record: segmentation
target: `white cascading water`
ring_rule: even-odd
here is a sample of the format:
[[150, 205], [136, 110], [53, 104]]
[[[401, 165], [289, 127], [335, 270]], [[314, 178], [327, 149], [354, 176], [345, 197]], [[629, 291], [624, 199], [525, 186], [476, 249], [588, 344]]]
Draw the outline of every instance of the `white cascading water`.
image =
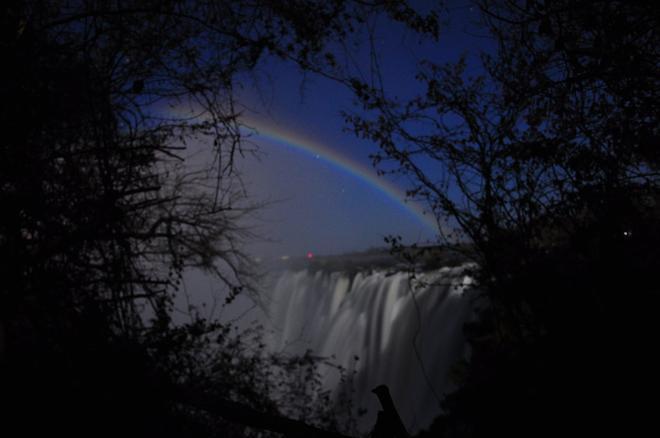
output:
[[[462, 332], [463, 325], [471, 315], [473, 291], [468, 273], [470, 265], [446, 268], [418, 275], [417, 280], [426, 285], [410, 289], [409, 274], [403, 272], [389, 273], [379, 270], [350, 275], [342, 272], [333, 272], [304, 270], [283, 272], [277, 280], [264, 309], [275, 329], [267, 343], [272, 350], [293, 353], [303, 353], [309, 349], [316, 355], [334, 358], [333, 362], [355, 372], [354, 385], [357, 406], [368, 408], [368, 412], [361, 422], [361, 427], [367, 429], [373, 425], [379, 404], [371, 390], [382, 383], [389, 386], [392, 396], [406, 427], [412, 433], [428, 426], [440, 411], [437, 399], [450, 390], [450, 368], [464, 352], [465, 344]], [[338, 382], [338, 373], [326, 373], [324, 385], [328, 388], [335, 388]]]

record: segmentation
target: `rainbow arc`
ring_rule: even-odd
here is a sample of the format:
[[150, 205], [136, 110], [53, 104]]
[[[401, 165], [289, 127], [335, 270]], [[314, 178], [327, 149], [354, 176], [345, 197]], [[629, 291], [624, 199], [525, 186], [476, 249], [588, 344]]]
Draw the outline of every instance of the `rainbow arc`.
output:
[[438, 228], [436, 221], [430, 214], [426, 214], [419, 204], [406, 199], [406, 194], [402, 189], [378, 175], [373, 168], [352, 160], [339, 152], [316, 141], [304, 138], [297, 134], [270, 126], [262, 122], [250, 120], [247, 125], [254, 129], [248, 132], [255, 138], [261, 138], [272, 143], [285, 146], [308, 157], [321, 160], [342, 172], [350, 175], [385, 196], [413, 216], [422, 224], [435, 234], [437, 234]]

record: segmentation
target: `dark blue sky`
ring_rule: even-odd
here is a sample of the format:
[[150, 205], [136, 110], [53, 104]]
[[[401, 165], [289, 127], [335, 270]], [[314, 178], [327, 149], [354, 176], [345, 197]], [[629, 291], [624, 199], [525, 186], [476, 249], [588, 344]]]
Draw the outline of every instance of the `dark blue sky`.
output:
[[[405, 206], [387, 197], [364, 179], [357, 178], [338, 166], [283, 143], [255, 136], [251, 139], [258, 145], [263, 153], [260, 160], [249, 158], [241, 165], [249, 193], [256, 199], [276, 201], [259, 212], [256, 231], [272, 241], [258, 243], [250, 247], [255, 256], [303, 255], [310, 251], [320, 254], [339, 253], [362, 250], [372, 247], [384, 246], [383, 237], [389, 234], [401, 235], [406, 243], [435, 241], [435, 233]], [[303, 75], [296, 67], [271, 59], [262, 64], [254, 81], [248, 80], [240, 100], [248, 109], [246, 113], [250, 119], [331, 149], [351, 162], [364, 166], [372, 166], [368, 155], [378, 149], [376, 145], [358, 139], [352, 134], [345, 131], [346, 126], [340, 114], [341, 110], [358, 111], [348, 90], [341, 85], [311, 74]], [[409, 97], [420, 90], [414, 78], [417, 62], [424, 58], [439, 62], [454, 61], [464, 52], [475, 62], [478, 50], [489, 44], [488, 40], [475, 35], [471, 22], [478, 16], [461, 1], [449, 5], [451, 20], [441, 31], [438, 42], [420, 41], [416, 35], [404, 32], [402, 28], [383, 21], [376, 30], [375, 44], [386, 90], [393, 96]], [[361, 70], [368, 74], [370, 63], [367, 44], [349, 53]], [[409, 185], [403, 178], [390, 180], [403, 189]]]

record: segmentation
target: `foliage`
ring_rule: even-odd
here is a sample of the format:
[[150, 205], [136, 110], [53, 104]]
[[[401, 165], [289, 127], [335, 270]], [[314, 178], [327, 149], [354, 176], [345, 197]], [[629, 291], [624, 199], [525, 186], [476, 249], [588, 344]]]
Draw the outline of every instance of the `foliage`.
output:
[[461, 388], [444, 402], [447, 415], [438, 420], [435, 431], [448, 436], [532, 435], [539, 436], [563, 434], [567, 427], [590, 434], [625, 425], [638, 413], [624, 404], [633, 395], [630, 388], [644, 385], [646, 365], [634, 360], [652, 329], [649, 298], [658, 292], [653, 276], [658, 268], [660, 178], [657, 171], [659, 34], [657, 7], [650, 2], [536, 1], [479, 1], [484, 27], [490, 32], [496, 48], [481, 55], [481, 75], [470, 74], [466, 58], [453, 65], [422, 61], [417, 79], [426, 92], [408, 101], [392, 100], [379, 85], [354, 80], [352, 86], [361, 103], [374, 117], [348, 116], [356, 133], [379, 143], [382, 152], [374, 158], [378, 165], [390, 163], [416, 183], [409, 195], [424, 201], [439, 219], [457, 227], [457, 236], [442, 236], [447, 244], [471, 242], [481, 269], [479, 279], [488, 303], [481, 306], [480, 322], [466, 327], [472, 351], [463, 367]]
[[[241, 142], [240, 108], [234, 100], [234, 91], [263, 56], [272, 55], [298, 63], [301, 68], [339, 70], [329, 46], [345, 41], [368, 14], [383, 13], [413, 26], [434, 30], [434, 20], [423, 20], [402, 2], [334, 1], [330, 2], [201, 0], [115, 1], [13, 1], [2, 4], [0, 46], [6, 67], [1, 74], [0, 204], [3, 208], [0, 223], [0, 354], [4, 396], [12, 401], [12, 409], [5, 413], [28, 434], [43, 429], [53, 433], [109, 435], [197, 435], [200, 431], [171, 413], [173, 405], [166, 389], [175, 381], [211, 378], [215, 390], [271, 411], [290, 401], [263, 394], [273, 369], [307, 369], [312, 363], [292, 365], [242, 351], [238, 340], [209, 341], [208, 336], [228, 328], [201, 321], [177, 328], [171, 321], [172, 304], [185, 268], [206, 269], [226, 285], [230, 298], [250, 285], [251, 272], [240, 247], [250, 232], [240, 227], [240, 218], [251, 211], [234, 167], [234, 159], [246, 152]], [[185, 146], [213, 145], [214, 161], [198, 170], [190, 167]], [[212, 361], [220, 370], [208, 375]]]
[[[148, 353], [156, 371], [167, 378], [168, 385], [174, 391], [177, 385], [223, 400], [235, 402], [248, 406], [260, 412], [283, 416], [328, 431], [355, 434], [355, 415], [350, 404], [339, 408], [335, 407], [332, 394], [322, 386], [321, 373], [328, 372], [325, 367], [337, 368], [331, 364], [308, 353], [298, 356], [268, 352], [262, 339], [262, 330], [258, 325], [243, 331], [229, 325], [210, 322], [196, 316], [190, 323], [179, 326], [153, 327], [147, 332], [142, 346]], [[233, 423], [181, 402], [172, 409], [172, 415], [177, 415], [185, 419], [182, 424], [207, 436], [271, 436], [268, 432]], [[345, 370], [337, 369], [341, 382], [350, 382]]]

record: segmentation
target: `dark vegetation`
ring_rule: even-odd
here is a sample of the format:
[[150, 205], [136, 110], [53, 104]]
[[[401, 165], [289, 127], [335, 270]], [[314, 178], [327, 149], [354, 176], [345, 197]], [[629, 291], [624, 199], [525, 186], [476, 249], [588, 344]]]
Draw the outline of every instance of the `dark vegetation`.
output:
[[[436, 20], [419, 16], [399, 2], [141, 1], [79, 1], [8, 1], [0, 8], [0, 48], [2, 52], [0, 168], [0, 387], [4, 399], [3, 428], [27, 436], [38, 433], [103, 436], [247, 436], [261, 433], [245, 426], [276, 423], [311, 434], [298, 419], [330, 431], [346, 429], [347, 424], [323, 406], [328, 397], [315, 382], [315, 359], [266, 356], [259, 348], [258, 333], [234, 334], [233, 328], [195, 316], [187, 325], [172, 322], [173, 305], [183, 271], [192, 267], [210, 272], [226, 285], [230, 297], [250, 287], [251, 272], [239, 248], [249, 233], [237, 226], [239, 218], [253, 208], [244, 197], [232, 163], [242, 149], [239, 115], [232, 91], [264, 55], [277, 56], [352, 86], [368, 115], [348, 117], [357, 134], [376, 140], [383, 150], [374, 160], [409, 175], [419, 184], [409, 195], [427, 202], [435, 215], [457, 229], [459, 236], [443, 236], [446, 245], [460, 251], [470, 242], [468, 257], [480, 264], [479, 285], [484, 292], [478, 322], [465, 327], [472, 352], [456, 369], [460, 388], [444, 400], [444, 410], [427, 435], [449, 437], [595, 435], [618, 430], [630, 435], [650, 414], [641, 403], [651, 396], [652, 342], [657, 327], [654, 306], [660, 260], [658, 161], [658, 7], [648, 1], [478, 1], [484, 28], [496, 42], [496, 50], [483, 54], [483, 71], [470, 76], [464, 63], [449, 65], [422, 62], [417, 79], [427, 91], [411, 101], [392, 100], [378, 82], [368, 84], [345, 74], [327, 47], [351, 37], [366, 15], [381, 12], [419, 32], [437, 35]], [[214, 145], [215, 162], [195, 172], [184, 165], [182, 145], [199, 140]], [[169, 104], [196, 116], [162, 116]], [[428, 158], [438, 163], [428, 174]]]
[[[448, 65], [422, 61], [417, 79], [427, 92], [407, 101], [392, 99], [379, 83], [353, 82], [353, 89], [372, 116], [348, 116], [356, 132], [379, 143], [383, 152], [373, 158], [379, 166], [409, 175], [418, 184], [409, 194], [426, 202], [438, 218], [456, 227], [458, 236], [444, 236], [446, 243], [472, 241], [475, 261], [480, 265], [479, 283], [484, 292], [479, 322], [466, 326], [472, 353], [457, 368], [461, 387], [444, 401], [445, 414], [438, 418], [428, 435], [449, 437], [601, 435], [607, 433], [633, 434], [651, 421], [650, 406], [644, 406], [653, 371], [649, 346], [657, 327], [653, 299], [658, 294], [660, 194], [658, 132], [660, 19], [658, 5], [645, 1], [477, 1], [484, 31], [496, 45], [481, 56], [482, 71], [470, 71], [467, 60]], [[428, 160], [437, 162], [430, 173]]]
[[[233, 91], [265, 55], [297, 63], [301, 69], [334, 70], [334, 56], [325, 47], [348, 40], [365, 15], [381, 12], [416, 27], [427, 23], [398, 3], [340, 1], [312, 3], [302, 2], [176, 0], [136, 1], [9, 1], [0, 6], [1, 95], [0, 186], [0, 364], [3, 430], [22, 436], [249, 436], [270, 429], [308, 436], [311, 423], [329, 431], [351, 427], [331, 406], [317, 379], [317, 360], [310, 357], [289, 358], [265, 355], [257, 334], [235, 333], [231, 327], [193, 315], [187, 325], [173, 322], [174, 305], [184, 271], [197, 268], [215, 276], [227, 288], [229, 300], [251, 286], [252, 273], [240, 246], [249, 233], [239, 227], [239, 219], [252, 209], [234, 172], [234, 158], [247, 152], [241, 142], [240, 107], [235, 104]], [[214, 161], [197, 170], [186, 163], [186, 143], [212, 146]]]

